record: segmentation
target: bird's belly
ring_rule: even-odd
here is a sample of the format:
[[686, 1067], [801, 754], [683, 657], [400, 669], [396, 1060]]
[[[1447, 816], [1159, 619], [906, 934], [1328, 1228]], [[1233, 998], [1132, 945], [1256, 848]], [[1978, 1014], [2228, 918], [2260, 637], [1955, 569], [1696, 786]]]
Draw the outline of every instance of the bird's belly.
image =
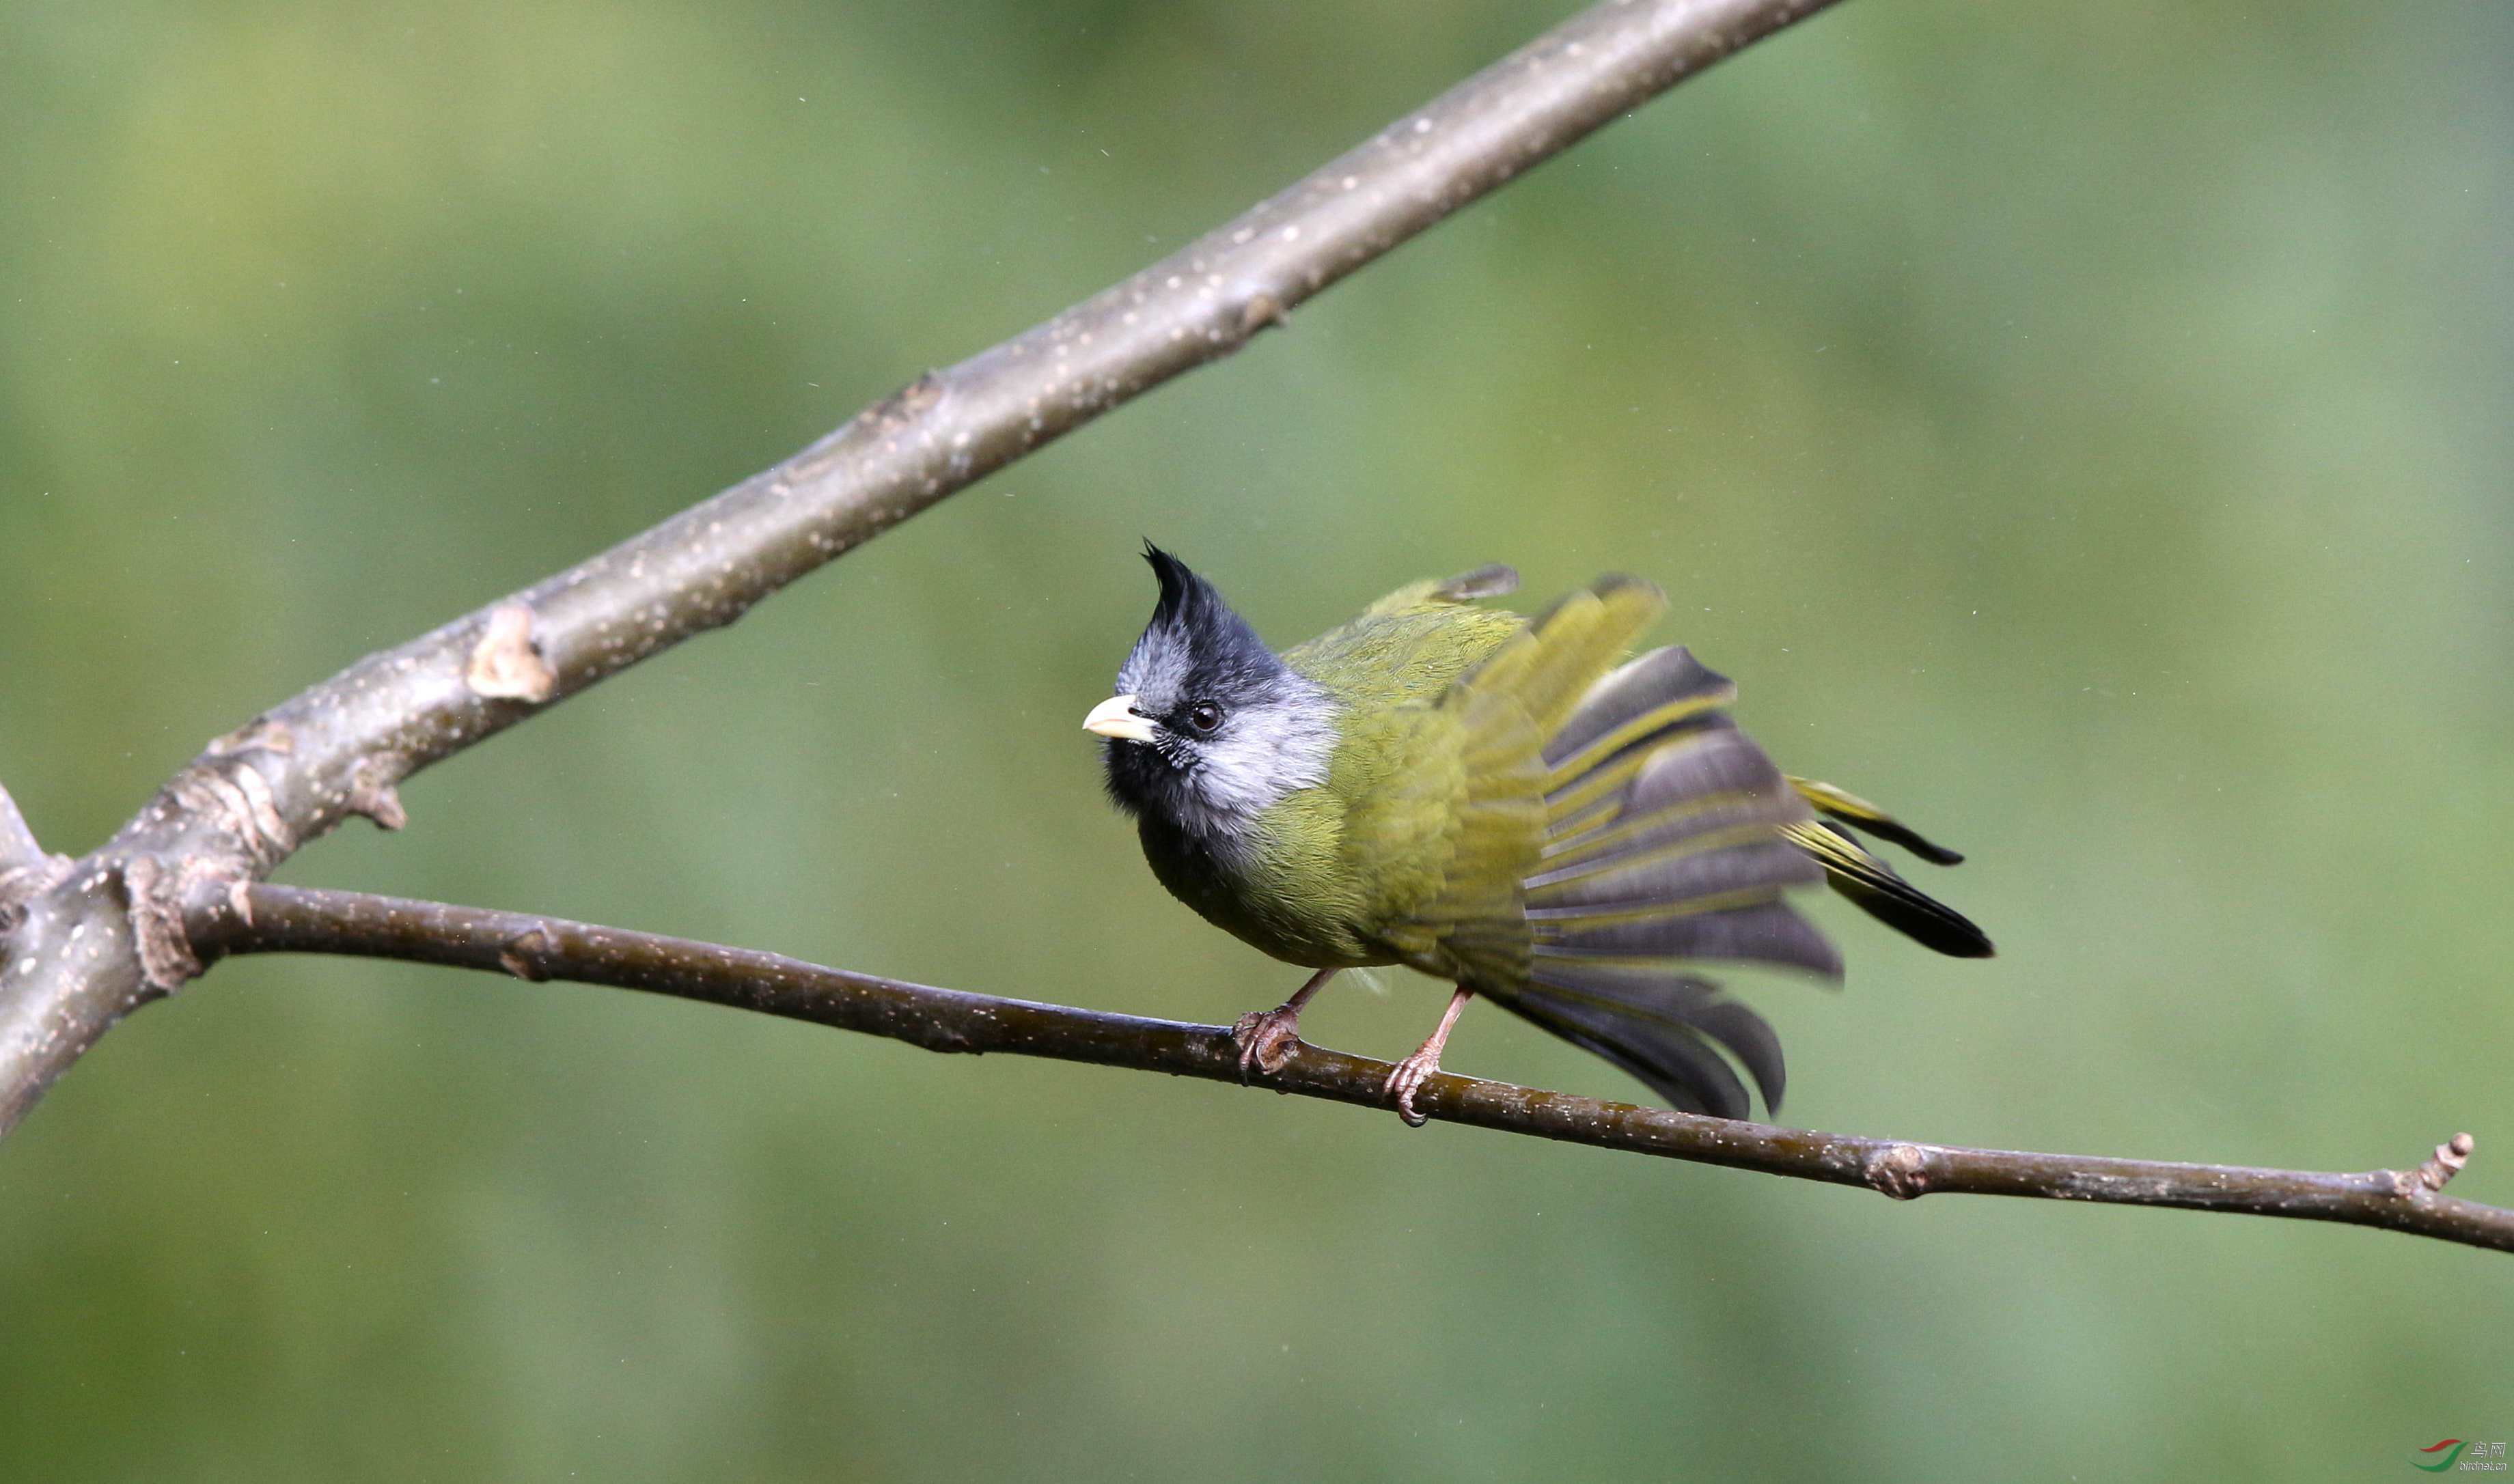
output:
[[1358, 967], [1398, 963], [1400, 957], [1358, 923], [1331, 882], [1317, 881], [1253, 840], [1198, 840], [1145, 820], [1140, 829], [1147, 861], [1164, 888], [1210, 922], [1273, 957], [1310, 968]]

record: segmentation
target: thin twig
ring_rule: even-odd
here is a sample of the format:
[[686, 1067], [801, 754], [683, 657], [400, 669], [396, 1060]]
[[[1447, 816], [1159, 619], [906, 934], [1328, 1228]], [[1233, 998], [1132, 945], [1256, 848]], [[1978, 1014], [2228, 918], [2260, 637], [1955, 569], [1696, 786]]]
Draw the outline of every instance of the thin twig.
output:
[[22, 903], [54, 887], [72, 864], [67, 859], [45, 852], [7, 789], [0, 786], [0, 939], [5, 939], [23, 917]]
[[215, 742], [115, 837], [27, 907], [0, 962], [0, 1135], [16, 1125], [47, 1086], [123, 1014], [182, 984], [196, 956], [162, 933], [134, 931], [216, 909], [231, 892], [355, 813], [396, 828], [400, 780], [689, 636], [731, 622], [760, 599], [989, 473], [1173, 377], [1229, 354], [1326, 287], [1659, 93], [1835, 0], [1610, 0], [1572, 19], [1273, 198], [1135, 276], [959, 366], [923, 376], [797, 455], [585, 563], [356, 665]]
[[[245, 891], [251, 921], [206, 913], [193, 924], [194, 941], [225, 953], [305, 951], [404, 960], [645, 990], [899, 1039], [936, 1052], [1007, 1053], [1236, 1082], [1239, 1054], [1227, 1029], [936, 988], [822, 967], [781, 955], [514, 913], [343, 892], [256, 884]], [[2326, 1173], [1932, 1145], [1742, 1123], [1439, 1073], [1415, 1095], [1416, 1106], [1435, 1120], [1868, 1188], [1904, 1200], [1930, 1193], [1968, 1193], [2206, 1210], [2367, 1225], [2514, 1252], [2514, 1212], [2440, 1193], [2472, 1151], [2470, 1135], [2458, 1135], [2412, 1170]], [[1308, 1097], [1384, 1108], [1390, 1064], [1304, 1044], [1263, 1086]]]
[[0, 787], [0, 876], [43, 862], [47, 858], [26, 821], [5, 787]]

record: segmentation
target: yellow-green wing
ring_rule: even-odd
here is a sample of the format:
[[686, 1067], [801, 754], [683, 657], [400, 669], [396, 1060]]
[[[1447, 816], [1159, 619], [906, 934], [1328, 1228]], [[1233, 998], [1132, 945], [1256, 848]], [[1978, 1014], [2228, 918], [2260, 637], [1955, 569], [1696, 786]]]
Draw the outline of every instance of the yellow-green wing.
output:
[[1513, 630], [1435, 700], [1410, 703], [1388, 714], [1374, 749], [1403, 770], [1365, 794], [1351, 819], [1356, 854], [1381, 860], [1410, 858], [1416, 868], [1382, 897], [1384, 935], [1400, 957], [1415, 967], [1503, 992], [1524, 980], [1532, 940], [1521, 892], [1543, 852], [1548, 824], [1546, 743], [1666, 602], [1655, 586], [1612, 577], [1565, 598], [1534, 621]]

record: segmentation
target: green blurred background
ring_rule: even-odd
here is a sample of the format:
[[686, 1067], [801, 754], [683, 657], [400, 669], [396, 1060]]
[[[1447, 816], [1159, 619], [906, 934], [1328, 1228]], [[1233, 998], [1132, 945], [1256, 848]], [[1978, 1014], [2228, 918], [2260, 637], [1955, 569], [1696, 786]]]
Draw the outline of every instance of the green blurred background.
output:
[[[1401, 581], [1509, 559], [1537, 598], [1615, 567], [1669, 584], [1680, 637], [1745, 685], [1744, 715], [1787, 764], [1875, 794], [1974, 857], [1939, 886], [2000, 939], [1990, 965], [1933, 960], [1833, 902], [1815, 904], [1853, 961], [1847, 993], [1737, 976], [1789, 1040], [1792, 1123], [1917, 1139], [2340, 1169], [2409, 1163], [2459, 1127], [2482, 1142], [2460, 1193], [2514, 1204], [2506, 817], [2514, 799], [2514, 13], [2503, 4], [2043, 7], [1864, 0], [1748, 53], [1360, 275], [1251, 348], [1017, 465], [711, 636], [413, 782], [406, 834], [350, 827], [283, 875], [692, 934], [934, 983], [1215, 1022], [1275, 1001], [1297, 981], [1165, 899], [1109, 807], [1079, 723], [1150, 609], [1139, 537], [1173, 545], [1286, 643]], [[610, 991], [316, 959], [237, 963], [116, 1031], [0, 1149], [0, 1474], [47, 1479], [2382, 1478], [2433, 1439], [2514, 1436], [2514, 1268], [2505, 1257], [2344, 1227], [1943, 1197], [1905, 1207], [1846, 1190], [1540, 1143], [1167, 1079], [904, 1046]], [[207, 739], [362, 655], [539, 578], [791, 451], [880, 393], [1031, 324], [1213, 224], [1560, 18], [1561, 6], [1270, 3], [184, 5], [20, 0], [0, 24], [0, 775], [55, 849], [89, 849]], [[1466, 1018], [1453, 1068], [1613, 1096], [1637, 1090], [1608, 1066], [1490, 1011]], [[1437, 985], [1334, 992], [1304, 1026], [1324, 1043], [1394, 1055], [1428, 1028]]]

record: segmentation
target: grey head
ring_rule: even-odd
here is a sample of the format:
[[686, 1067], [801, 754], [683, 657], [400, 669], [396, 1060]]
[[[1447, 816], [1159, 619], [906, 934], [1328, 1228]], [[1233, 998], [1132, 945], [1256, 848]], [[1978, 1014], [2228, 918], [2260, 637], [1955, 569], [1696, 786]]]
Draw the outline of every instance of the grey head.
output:
[[1103, 737], [1107, 786], [1114, 801], [1128, 813], [1213, 842], [1245, 836], [1262, 813], [1294, 791], [1324, 783], [1335, 738], [1335, 707], [1325, 693], [1282, 663], [1212, 585], [1177, 559], [1148, 542], [1144, 553], [1160, 586], [1155, 614], [1118, 672], [1115, 696], [1091, 711], [1084, 727]]

